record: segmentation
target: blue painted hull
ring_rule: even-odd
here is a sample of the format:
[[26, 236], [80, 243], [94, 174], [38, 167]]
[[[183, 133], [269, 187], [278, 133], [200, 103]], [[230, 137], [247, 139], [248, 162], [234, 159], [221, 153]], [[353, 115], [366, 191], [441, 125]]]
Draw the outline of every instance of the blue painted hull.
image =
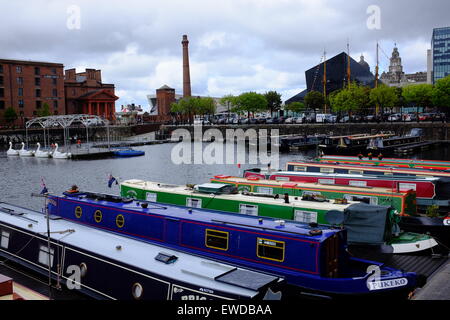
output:
[[[416, 287], [417, 274], [404, 272], [383, 266], [379, 263], [349, 257], [346, 251], [345, 233], [341, 231], [332, 231], [324, 230], [324, 235], [320, 237], [295, 236], [293, 232], [274, 228], [260, 229], [256, 227], [245, 227], [252, 219], [210, 212], [206, 210], [193, 210], [183, 207], [154, 205], [154, 208], [143, 209], [136, 203], [119, 204], [97, 199], [91, 201], [74, 197], [51, 197], [49, 208], [50, 213], [78, 223], [136, 238], [152, 243], [162, 244], [187, 253], [203, 256], [239, 266], [274, 274], [286, 279], [287, 283], [301, 290], [307, 290], [329, 294], [340, 294], [354, 295], [387, 293], [409, 291]], [[257, 254], [255, 243], [261, 239], [268, 239], [275, 242], [284, 242], [286, 250], [282, 261], [263, 259]], [[213, 230], [229, 234], [228, 250], [217, 250], [207, 246], [205, 238], [206, 230]], [[387, 283], [401, 279], [402, 285], [369, 290], [369, 284], [374, 277], [366, 272], [369, 266], [376, 266], [382, 272], [379, 281]], [[339, 275], [326, 276], [330, 245], [340, 254], [334, 258], [338, 261]], [[99, 209], [102, 213], [103, 218], [101, 222], [97, 222], [94, 215]], [[83, 214], [77, 216], [75, 213], [78, 207]], [[122, 223], [117, 223], [119, 215]], [[265, 219], [265, 224], [273, 219]], [[205, 217], [213, 216], [209, 219], [201, 219]]]
[[132, 150], [121, 150], [117, 151], [114, 151], [114, 156], [119, 157], [133, 157], [146, 155], [144, 151]]

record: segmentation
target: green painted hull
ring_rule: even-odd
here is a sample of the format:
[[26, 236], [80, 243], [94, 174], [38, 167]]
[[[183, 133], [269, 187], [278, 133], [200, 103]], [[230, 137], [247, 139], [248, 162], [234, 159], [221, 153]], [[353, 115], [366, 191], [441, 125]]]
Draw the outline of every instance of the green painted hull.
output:
[[[204, 194], [195, 194], [195, 196], [164, 192], [152, 190], [153, 191], [121, 185], [121, 196], [126, 197], [131, 195], [137, 199], [142, 200], [148, 200], [148, 193], [156, 194], [156, 202], [164, 204], [170, 204], [182, 206], [190, 206], [188, 202], [188, 198], [201, 199], [201, 208], [220, 211], [247, 214], [242, 211], [241, 205], [257, 206], [257, 209], [249, 214], [286, 220], [295, 220], [300, 221], [296, 217], [296, 211], [316, 213], [315, 218], [312, 222], [316, 222], [320, 224], [326, 224], [325, 215], [328, 210], [322, 210], [307, 208], [294, 207], [280, 204], [281, 205], [266, 204], [258, 202], [223, 199]], [[155, 196], [152, 194], [152, 201], [155, 201]]]
[[370, 199], [370, 204], [387, 206], [391, 206], [400, 213], [407, 215], [417, 215], [416, 197], [414, 192], [398, 195], [366, 192], [364, 193], [335, 190], [325, 189], [321, 189], [320, 186], [316, 186], [309, 188], [281, 187], [281, 186], [266, 184], [259, 184], [256, 182], [233, 182], [232, 180], [228, 181], [227, 179], [211, 179], [211, 182], [216, 183], [228, 184], [235, 185], [239, 191], [246, 191], [258, 193], [283, 194], [287, 193], [291, 196], [296, 196], [301, 197], [306, 192], [318, 193], [328, 199], [341, 199], [349, 196], [366, 197]]

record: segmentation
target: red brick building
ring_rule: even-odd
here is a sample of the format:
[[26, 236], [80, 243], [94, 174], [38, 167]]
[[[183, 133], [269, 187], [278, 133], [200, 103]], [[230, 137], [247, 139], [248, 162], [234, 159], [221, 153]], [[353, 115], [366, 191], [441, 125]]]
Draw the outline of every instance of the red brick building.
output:
[[0, 59], [0, 122], [4, 123], [3, 112], [10, 107], [14, 108], [19, 118], [16, 124], [22, 124], [30, 118], [37, 116], [38, 112], [47, 104], [51, 114], [65, 114], [64, 83], [63, 64], [55, 63], [42, 62]]
[[101, 70], [89, 69], [81, 73], [76, 73], [76, 69], [70, 69], [65, 71], [65, 87], [66, 109], [66, 114], [88, 114], [101, 116], [114, 121], [115, 107], [115, 101], [119, 99], [115, 94], [115, 86], [112, 84], [106, 84], [102, 83]]

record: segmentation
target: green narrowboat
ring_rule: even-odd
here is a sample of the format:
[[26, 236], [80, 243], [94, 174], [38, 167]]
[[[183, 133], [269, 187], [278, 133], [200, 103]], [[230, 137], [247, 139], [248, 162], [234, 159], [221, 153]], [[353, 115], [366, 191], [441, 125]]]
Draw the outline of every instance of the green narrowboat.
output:
[[328, 199], [345, 199], [349, 201], [359, 201], [374, 205], [392, 206], [401, 215], [417, 215], [416, 193], [412, 190], [405, 192], [397, 192], [387, 188], [340, 185], [336, 185], [316, 183], [308, 183], [260, 179], [256, 178], [243, 178], [220, 175], [210, 179], [212, 183], [230, 184], [237, 187], [239, 191], [245, 190], [251, 192], [271, 194], [288, 194], [291, 196], [303, 197], [305, 195], [317, 195], [322, 196]]

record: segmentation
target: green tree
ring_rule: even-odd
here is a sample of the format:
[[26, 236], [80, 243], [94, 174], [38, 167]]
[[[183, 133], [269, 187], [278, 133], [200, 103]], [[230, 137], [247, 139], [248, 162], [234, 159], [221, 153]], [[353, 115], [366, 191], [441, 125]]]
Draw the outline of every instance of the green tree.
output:
[[300, 102], [293, 102], [289, 104], [284, 108], [287, 110], [295, 113], [299, 113], [305, 110], [306, 108], [305, 104]]
[[195, 105], [195, 110], [196, 114], [201, 115], [211, 115], [215, 114], [216, 110], [216, 103], [214, 99], [210, 97], [206, 97], [200, 98], [201, 97], [193, 99], [196, 106]]
[[325, 100], [323, 94], [317, 91], [311, 91], [306, 94], [306, 95], [304, 99], [306, 105], [308, 109], [311, 109], [315, 111], [320, 110], [324, 108]]
[[281, 94], [280, 94], [275, 91], [269, 91], [264, 94], [264, 96], [267, 100], [267, 104], [271, 114], [272, 115], [274, 111], [278, 111], [281, 107], [282, 102], [281, 98]]
[[432, 94], [432, 103], [437, 107], [441, 108], [442, 111], [447, 113], [449, 108], [450, 108], [450, 76], [437, 80], [435, 84]]
[[46, 103], [44, 103], [41, 109], [37, 112], [37, 116], [40, 117], [46, 117], [51, 115], [50, 108], [48, 104]]
[[381, 85], [376, 88], [370, 89], [370, 101], [374, 106], [378, 105], [383, 115], [385, 108], [394, 108], [398, 101], [398, 93], [396, 89], [392, 87], [385, 85]]
[[220, 104], [225, 105], [227, 106], [228, 116], [229, 117], [230, 117], [230, 113], [232, 109], [236, 104], [236, 97], [233, 95], [229, 94], [222, 97], [219, 101]]
[[253, 92], [246, 92], [236, 97], [234, 110], [239, 113], [247, 112], [249, 118], [251, 113], [255, 113], [267, 110], [268, 105], [267, 100], [264, 95]]
[[352, 83], [347, 87], [341, 90], [330, 95], [329, 99], [330, 101], [330, 105], [333, 111], [342, 113], [345, 112], [351, 115], [351, 113], [361, 110], [364, 110], [369, 104], [370, 100], [369, 93], [369, 89], [366, 87], [357, 85], [356, 83]]
[[11, 124], [18, 119], [18, 116], [14, 108], [10, 107], [5, 110], [4, 115], [5, 121], [9, 124]]
[[410, 85], [403, 88], [402, 94], [404, 98], [406, 103], [414, 104], [418, 109], [420, 106], [425, 108], [432, 106], [433, 88], [432, 84], [418, 84], [416, 85]]

